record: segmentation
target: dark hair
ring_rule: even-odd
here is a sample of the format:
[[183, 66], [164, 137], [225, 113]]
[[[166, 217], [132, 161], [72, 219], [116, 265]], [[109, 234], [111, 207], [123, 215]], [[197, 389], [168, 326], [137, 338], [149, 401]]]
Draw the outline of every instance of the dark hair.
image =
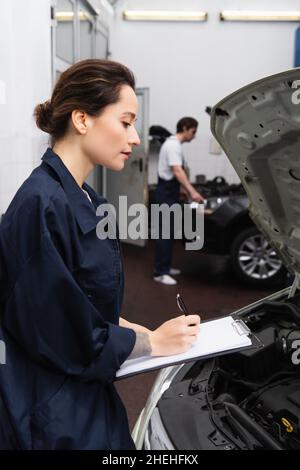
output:
[[34, 112], [36, 123], [41, 130], [51, 135], [52, 144], [64, 136], [68, 128], [69, 120], [74, 109], [78, 109], [92, 116], [99, 116], [106, 106], [116, 103], [119, 99], [120, 90], [123, 85], [129, 85], [133, 90], [135, 87], [135, 79], [132, 72], [125, 66], [117, 62], [107, 60], [91, 59], [87, 59], [76, 63], [63, 72], [60, 76], [54, 88], [51, 99], [36, 106]]
[[188, 130], [192, 128], [197, 128], [198, 126], [198, 121], [195, 119], [191, 117], [184, 117], [179, 120], [177, 124], [177, 132], [179, 133], [184, 131], [184, 129]]

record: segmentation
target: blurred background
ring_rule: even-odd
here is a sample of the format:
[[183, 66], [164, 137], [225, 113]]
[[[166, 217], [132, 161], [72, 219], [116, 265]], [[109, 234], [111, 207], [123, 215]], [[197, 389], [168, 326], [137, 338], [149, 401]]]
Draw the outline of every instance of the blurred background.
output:
[[[239, 249], [247, 238], [260, 235], [247, 214], [248, 203], [238, 176], [210, 131], [210, 108], [225, 96], [253, 81], [300, 65], [300, 12], [298, 0], [104, 0], [2, 0], [0, 19], [0, 214], [4, 213], [18, 188], [36, 166], [49, 143], [49, 138], [35, 127], [33, 109], [37, 103], [47, 100], [58, 77], [69, 66], [79, 60], [89, 58], [109, 58], [126, 64], [136, 74], [139, 109], [137, 127], [141, 140], [124, 172], [117, 175], [98, 167], [88, 180], [95, 190], [117, 205], [119, 194], [127, 194], [130, 203], [142, 202], [149, 205], [157, 183], [158, 154], [166, 136], [175, 133], [177, 121], [184, 116], [193, 116], [199, 123], [197, 138], [183, 149], [190, 180], [208, 201], [205, 224], [206, 244], [202, 253], [187, 253], [180, 242], [176, 243], [174, 258], [182, 271], [180, 290], [189, 303], [190, 310], [202, 314], [204, 318], [225, 314], [290, 282], [282, 265], [268, 276], [254, 276], [239, 264]], [[144, 240], [127, 240], [123, 247], [126, 273], [126, 289], [124, 315], [127, 319], [153, 328], [176, 313], [175, 289], [152, 281], [153, 244]], [[132, 425], [144, 403], [156, 374], [148, 374], [144, 380], [139, 377], [118, 384], [127, 405]], [[138, 394], [132, 395], [132, 390], [138, 390]]]

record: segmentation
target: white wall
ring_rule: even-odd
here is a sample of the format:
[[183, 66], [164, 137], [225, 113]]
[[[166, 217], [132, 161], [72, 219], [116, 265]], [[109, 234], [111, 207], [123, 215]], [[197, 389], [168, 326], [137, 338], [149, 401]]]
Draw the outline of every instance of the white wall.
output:
[[[232, 182], [237, 181], [237, 176], [224, 155], [210, 155], [209, 150], [210, 139], [209, 116], [203, 111], [207, 105], [212, 105], [234, 90], [256, 79], [293, 67], [295, 32], [299, 23], [245, 23], [219, 22], [218, 13], [223, 10], [237, 9], [252, 10], [299, 10], [299, 0], [131, 0], [120, 0], [115, 18], [112, 41], [113, 58], [126, 64], [135, 72], [138, 86], [150, 88], [150, 124], [161, 124], [174, 133], [176, 122], [185, 115], [195, 116], [200, 122], [197, 140], [184, 146], [187, 159], [191, 169], [191, 180], [198, 174], [205, 174], [210, 178], [216, 175], [222, 175]], [[128, 22], [122, 20], [121, 14], [124, 9], [201, 9], [209, 12], [209, 19], [206, 23]], [[152, 179], [154, 174], [150, 167], [150, 174]]]
[[[232, 23], [219, 23], [217, 13], [223, 9], [249, 8], [282, 9], [299, 9], [299, 0], [245, 0], [241, 1], [223, 0], [120, 0], [112, 26], [113, 34], [111, 43], [112, 57], [125, 63], [132, 68], [137, 77], [138, 86], [150, 88], [150, 124], [161, 124], [174, 132], [177, 120], [184, 115], [192, 115], [199, 119], [200, 125], [197, 140], [184, 147], [191, 169], [192, 180], [196, 174], [205, 173], [209, 178], [219, 173], [233, 181], [236, 177], [225, 156], [209, 155], [210, 132], [209, 127], [209, 117], [204, 112], [205, 106], [213, 104], [235, 89], [258, 78], [292, 67], [294, 52], [294, 33], [299, 24], [289, 23], [274, 24]], [[18, 188], [38, 163], [48, 143], [48, 136], [36, 129], [32, 115], [34, 106], [49, 97], [51, 92], [51, 49], [50, 0], [1, 0], [0, 22], [0, 214], [4, 212]], [[209, 11], [210, 17], [207, 23], [142, 23], [124, 22], [121, 18], [122, 8], [151, 8], [199, 8]], [[110, 22], [111, 14], [105, 6], [105, 0], [92, 0], [105, 8], [105, 23]], [[7, 91], [3, 97], [4, 86]], [[153, 170], [150, 177], [155, 178]]]
[[32, 115], [34, 106], [49, 96], [51, 84], [50, 0], [1, 0], [0, 29], [0, 42], [1, 46], [0, 59], [0, 81], [6, 89], [6, 95], [0, 106], [0, 214], [4, 212], [16, 191], [23, 181], [31, 172], [47, 139], [42, 133], [36, 130]]
[[[51, 17], [50, 12], [51, 0], [1, 0], [0, 31], [0, 171], [0, 215], [5, 212], [16, 191], [31, 172], [40, 162], [41, 157], [48, 145], [48, 135], [40, 131], [36, 127], [33, 116], [34, 106], [50, 97], [52, 88], [51, 69]], [[92, 0], [93, 6], [100, 9], [102, 21], [109, 27], [113, 13], [111, 8], [106, 0]]]

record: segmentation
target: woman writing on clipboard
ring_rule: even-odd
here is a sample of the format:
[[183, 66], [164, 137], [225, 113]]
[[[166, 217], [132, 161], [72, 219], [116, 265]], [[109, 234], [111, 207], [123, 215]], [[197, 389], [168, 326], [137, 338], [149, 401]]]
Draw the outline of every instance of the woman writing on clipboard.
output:
[[120, 318], [123, 294], [123, 272], [119, 241], [112, 239], [101, 240], [96, 236], [97, 207], [107, 201], [95, 193], [84, 181], [97, 164], [115, 171], [122, 170], [133, 147], [140, 142], [134, 124], [137, 113], [137, 100], [134, 90], [135, 85], [132, 73], [122, 65], [111, 61], [87, 60], [73, 65], [60, 76], [50, 100], [35, 107], [36, 125], [51, 136], [51, 145], [43, 156], [41, 165], [34, 170], [18, 191], [3, 218], [0, 228], [0, 277], [1, 339], [6, 345], [6, 364], [0, 366], [0, 449], [133, 449], [134, 445], [129, 432], [126, 412], [113, 384], [116, 372], [127, 358], [148, 355], [170, 355], [186, 351], [196, 339], [200, 321], [197, 315], [181, 316], [168, 321], [153, 331]]

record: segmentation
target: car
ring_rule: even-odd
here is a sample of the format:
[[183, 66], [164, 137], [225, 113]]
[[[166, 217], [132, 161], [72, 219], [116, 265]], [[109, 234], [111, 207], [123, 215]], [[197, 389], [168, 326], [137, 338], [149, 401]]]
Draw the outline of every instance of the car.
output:
[[297, 88], [300, 84], [300, 69], [293, 69], [255, 82], [237, 91], [224, 99], [213, 108], [211, 122], [212, 132], [224, 150], [238, 174], [248, 197], [250, 216], [265, 239], [275, 251], [294, 279], [293, 284], [235, 312], [238, 319], [242, 320], [263, 345], [259, 348], [252, 348], [206, 358], [162, 369], [158, 376], [145, 406], [133, 430], [133, 436], [137, 449], [158, 450], [260, 450], [264, 449], [283, 450], [300, 450], [300, 203], [300, 94]]
[[[228, 256], [231, 267], [237, 279], [246, 284], [257, 287], [265, 287], [285, 283], [287, 273], [281, 260], [251, 219], [248, 211], [249, 201], [242, 184], [230, 184], [220, 175], [211, 180], [193, 185], [205, 198], [204, 244], [202, 250], [208, 253]], [[155, 201], [154, 193], [156, 185], [152, 185], [149, 192], [150, 196], [150, 204]]]
[[249, 215], [249, 201], [242, 184], [228, 184], [223, 177], [217, 177], [205, 184], [196, 184], [196, 188], [206, 199], [205, 223], [204, 224], [205, 232], [203, 249], [209, 253], [229, 256], [230, 264], [237, 278], [246, 284], [259, 287], [269, 286], [279, 283], [284, 283], [286, 279], [286, 271], [281, 260], [273, 248], [254, 224]]

